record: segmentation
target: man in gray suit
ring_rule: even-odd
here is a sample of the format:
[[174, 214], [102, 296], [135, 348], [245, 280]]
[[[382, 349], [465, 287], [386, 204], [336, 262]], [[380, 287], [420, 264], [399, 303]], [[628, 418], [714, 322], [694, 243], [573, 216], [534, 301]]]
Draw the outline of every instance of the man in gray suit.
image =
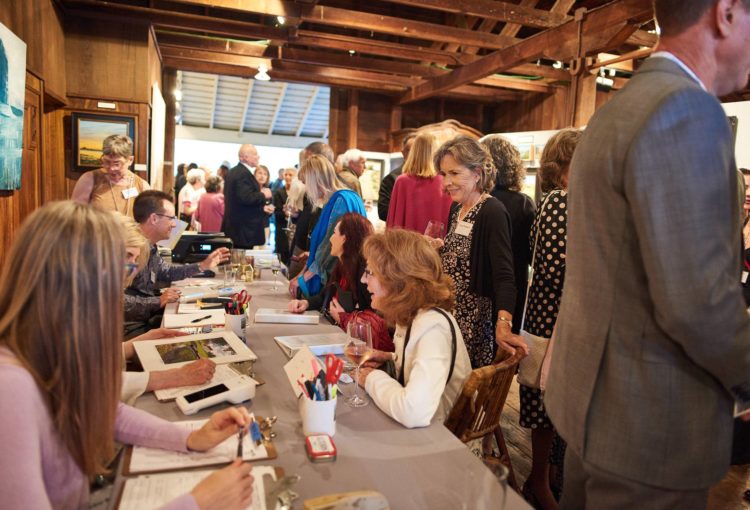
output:
[[744, 306], [739, 283], [740, 232], [736, 172], [731, 130], [717, 97], [745, 87], [750, 69], [750, 0], [655, 0], [655, 11], [662, 32], [659, 47], [622, 90], [593, 116], [577, 149], [570, 171], [567, 270], [545, 400], [549, 415], [562, 437], [568, 441], [562, 508], [705, 509], [709, 486], [722, 478], [729, 465], [734, 403], [747, 406], [750, 401], [750, 320]]

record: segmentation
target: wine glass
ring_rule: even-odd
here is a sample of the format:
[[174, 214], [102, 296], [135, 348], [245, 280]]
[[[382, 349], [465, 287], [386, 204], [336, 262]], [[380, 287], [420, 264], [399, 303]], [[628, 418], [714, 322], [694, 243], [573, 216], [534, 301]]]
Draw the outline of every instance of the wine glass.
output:
[[442, 222], [435, 220], [430, 220], [427, 225], [424, 235], [432, 238], [439, 239], [443, 239], [445, 235], [445, 226]]
[[345, 347], [344, 352], [345, 356], [351, 360], [356, 366], [354, 391], [354, 395], [346, 400], [346, 403], [352, 407], [363, 407], [369, 403], [366, 399], [359, 396], [358, 391], [359, 372], [362, 364], [369, 359], [373, 352], [371, 327], [369, 322], [359, 321], [355, 319], [348, 323], [347, 328], [348, 343]]
[[274, 285], [273, 290], [277, 292], [277, 288], [278, 272], [279, 274], [281, 268], [281, 264], [278, 258], [274, 257], [271, 261], [271, 269], [272, 273], [274, 276]]

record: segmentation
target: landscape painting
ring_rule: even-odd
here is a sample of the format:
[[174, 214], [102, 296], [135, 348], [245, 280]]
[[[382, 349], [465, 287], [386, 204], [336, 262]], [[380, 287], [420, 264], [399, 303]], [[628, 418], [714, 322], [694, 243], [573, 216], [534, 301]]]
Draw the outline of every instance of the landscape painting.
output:
[[23, 140], [23, 127], [26, 71], [26, 44], [4, 25], [0, 23], [0, 190], [20, 190], [21, 180]]
[[134, 117], [116, 116], [111, 116], [83, 113], [72, 113], [73, 127], [73, 144], [74, 166], [80, 168], [99, 168], [102, 154], [102, 143], [105, 138], [111, 135], [126, 135], [135, 141], [134, 131], [135, 121]]

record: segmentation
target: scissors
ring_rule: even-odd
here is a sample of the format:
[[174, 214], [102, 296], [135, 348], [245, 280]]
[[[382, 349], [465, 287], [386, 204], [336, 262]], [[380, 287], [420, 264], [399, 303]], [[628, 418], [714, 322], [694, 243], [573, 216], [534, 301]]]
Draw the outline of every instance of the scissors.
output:
[[231, 298], [233, 302], [237, 303], [241, 307], [247, 303], [248, 303], [251, 298], [248, 294], [246, 290], [242, 290], [241, 292], [232, 294]]
[[336, 384], [338, 381], [343, 371], [344, 365], [343, 361], [332, 354], [327, 354], [325, 359], [326, 365], [326, 374], [325, 378], [326, 384]]

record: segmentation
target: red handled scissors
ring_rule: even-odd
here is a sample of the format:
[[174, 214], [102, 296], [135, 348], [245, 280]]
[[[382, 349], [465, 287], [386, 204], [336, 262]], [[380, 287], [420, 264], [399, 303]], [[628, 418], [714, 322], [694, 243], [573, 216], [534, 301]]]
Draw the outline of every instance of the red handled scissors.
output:
[[242, 290], [241, 292], [232, 294], [231, 298], [233, 302], [237, 303], [240, 307], [249, 302], [251, 297], [246, 290]]
[[326, 384], [336, 384], [338, 381], [343, 371], [344, 365], [343, 361], [332, 354], [327, 354], [325, 359], [326, 369], [326, 376], [325, 378]]

